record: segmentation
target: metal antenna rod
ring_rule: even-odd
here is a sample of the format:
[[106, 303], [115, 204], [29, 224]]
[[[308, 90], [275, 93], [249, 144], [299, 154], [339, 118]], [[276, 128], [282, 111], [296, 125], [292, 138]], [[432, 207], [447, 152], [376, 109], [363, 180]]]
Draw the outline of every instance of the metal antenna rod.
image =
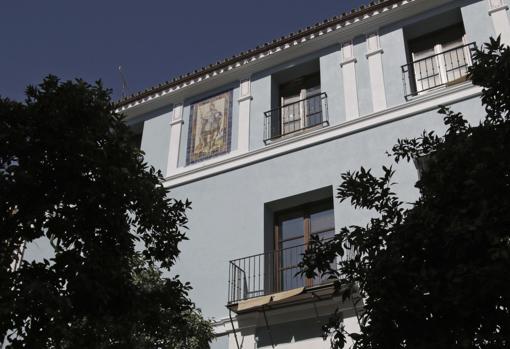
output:
[[122, 84], [121, 97], [124, 98], [128, 96], [129, 94], [129, 92], [127, 83], [126, 79], [122, 70], [122, 66], [120, 64], [118, 68]]

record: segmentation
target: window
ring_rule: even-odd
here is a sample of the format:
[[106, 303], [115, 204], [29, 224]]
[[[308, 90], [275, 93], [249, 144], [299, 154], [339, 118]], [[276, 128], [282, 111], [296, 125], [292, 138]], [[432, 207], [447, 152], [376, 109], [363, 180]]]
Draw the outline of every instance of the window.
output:
[[465, 35], [463, 26], [459, 24], [444, 29], [410, 41], [409, 46], [413, 62], [413, 66], [417, 91], [424, 91], [456, 80], [466, 76], [468, 64], [469, 51], [465, 45], [464, 39]]
[[322, 110], [320, 96], [320, 75], [316, 73], [296, 79], [281, 85], [279, 90], [280, 92], [281, 123], [280, 127], [283, 135], [287, 134], [322, 123]]
[[321, 91], [320, 64], [318, 59], [314, 59], [304, 63], [289, 67], [273, 74], [271, 77], [271, 105], [272, 109], [264, 113], [264, 141], [265, 143], [303, 131], [307, 129], [322, 125], [327, 125], [327, 94]]
[[471, 50], [475, 43], [468, 43], [463, 23], [463, 16], [460, 8], [453, 8], [408, 24], [403, 29], [407, 51], [407, 64], [402, 66], [403, 79], [406, 98], [422, 94], [431, 90], [465, 81], [468, 68], [471, 64]]
[[328, 200], [306, 205], [293, 209], [282, 212], [276, 214], [274, 235], [275, 241], [275, 281], [276, 291], [283, 291], [304, 286], [311, 286], [319, 284], [323, 281], [320, 277], [313, 279], [307, 279], [296, 274], [299, 270], [298, 265], [302, 259], [302, 255], [305, 251], [312, 236], [317, 236], [321, 239], [328, 239], [333, 237], [335, 233], [334, 216], [333, 206], [331, 200]]

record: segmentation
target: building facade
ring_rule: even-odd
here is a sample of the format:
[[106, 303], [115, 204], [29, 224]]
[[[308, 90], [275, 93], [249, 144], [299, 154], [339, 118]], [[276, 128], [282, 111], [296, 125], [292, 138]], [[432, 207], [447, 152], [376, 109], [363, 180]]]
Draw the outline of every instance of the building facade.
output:
[[[505, 44], [510, 44], [510, 26], [507, 0], [381, 0], [294, 33], [122, 100], [118, 107], [134, 130], [141, 134], [141, 147], [149, 164], [162, 171], [173, 198], [192, 200], [188, 238], [181, 246], [182, 251], [176, 270], [184, 281], [190, 281], [194, 288], [191, 295], [206, 317], [213, 319], [217, 336], [211, 348], [329, 348], [329, 342], [321, 339], [320, 326], [337, 307], [341, 309], [347, 330], [356, 329], [357, 321], [352, 303], [343, 303], [331, 295], [331, 282], [320, 278], [308, 279], [296, 276], [297, 266], [311, 236], [330, 237], [343, 226], [362, 223], [369, 218], [369, 213], [354, 210], [348, 203], [339, 203], [334, 197], [341, 173], [361, 167], [370, 168], [376, 173], [392, 161], [386, 154], [399, 138], [418, 136], [424, 129], [443, 133], [445, 128], [437, 111], [439, 105], [447, 105], [464, 114], [474, 124], [484, 113], [479, 97], [481, 90], [466, 79], [467, 68], [471, 63], [470, 48], [500, 34]], [[412, 202], [419, 195], [414, 185], [418, 175], [412, 164], [402, 163], [395, 168], [396, 191], [404, 201]]]

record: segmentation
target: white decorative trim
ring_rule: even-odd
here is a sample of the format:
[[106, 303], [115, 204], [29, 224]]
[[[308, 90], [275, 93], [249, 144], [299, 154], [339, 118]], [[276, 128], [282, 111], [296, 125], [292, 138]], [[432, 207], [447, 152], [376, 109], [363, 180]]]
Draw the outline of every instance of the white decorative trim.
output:
[[182, 119], [183, 113], [183, 104], [178, 104], [173, 107], [172, 116], [170, 124], [170, 138], [168, 154], [168, 158], [166, 175], [168, 176], [173, 174], [177, 171], [178, 165], [178, 161], [180, 149], [181, 137], [183, 121]]
[[490, 9], [498, 9], [503, 7], [506, 6], [506, 5], [503, 0], [489, 0], [489, 5]]
[[367, 35], [366, 38], [367, 51], [366, 56], [368, 60], [369, 71], [371, 92], [372, 97], [373, 111], [377, 112], [386, 109], [387, 105], [382, 64], [382, 55], [383, 51], [380, 45], [379, 33], [375, 32]]
[[247, 96], [246, 96], [238, 98], [238, 102], [242, 102], [246, 100], [251, 100], [254, 98], [250, 95], [249, 95]]
[[345, 42], [341, 45], [342, 47], [342, 57], [344, 62], [347, 61], [352, 60], [354, 57], [354, 53], [353, 44], [352, 40]]
[[175, 121], [180, 121], [182, 120], [183, 112], [183, 106], [182, 104], [178, 104], [174, 106], [172, 113], [172, 122]]
[[353, 42], [351, 40], [346, 42], [342, 43], [341, 47], [342, 57], [342, 61], [340, 64], [341, 68], [344, 65], [351, 63], [356, 63], [357, 60], [354, 56]]
[[359, 115], [359, 110], [357, 88], [357, 84], [355, 63], [357, 62], [354, 57], [352, 40], [343, 44], [342, 45], [342, 50], [343, 62], [341, 63], [343, 83], [344, 100], [346, 120], [351, 120], [357, 118]]
[[506, 10], [505, 11], [509, 9], [509, 6], [505, 4], [506, 5], [504, 5], [497, 7], [489, 9], [488, 14], [491, 15], [496, 12], [498, 12], [502, 10]]
[[238, 126], [238, 135], [237, 148], [239, 152], [244, 153], [249, 152], [250, 121], [251, 93], [251, 83], [250, 79], [245, 79], [240, 82], [240, 87], [239, 91], [241, 97], [239, 99]]
[[377, 54], [381, 54], [385, 52], [382, 50], [384, 49], [380, 48], [378, 49], [377, 49], [373, 51], [368, 52], [365, 54], [366, 58], [368, 58], [373, 55]]
[[325, 33], [329, 34], [349, 27], [356, 23], [376, 17], [385, 16], [387, 12], [416, 2], [423, 3], [423, 1], [415, 0], [402, 0], [395, 4], [381, 8], [342, 23], [334, 24], [327, 28], [311, 34], [303, 38], [290, 43], [286, 43], [253, 56], [244, 59], [234, 63], [225, 68], [218, 69], [214, 71], [206, 73], [194, 79], [184, 82], [179, 85], [170, 87], [162, 91], [156, 92], [149, 96], [138, 99], [120, 107], [115, 111], [120, 113], [141, 105], [153, 100], [176, 92], [184, 88], [192, 86], [198, 83], [202, 83], [221, 74], [235, 69], [239, 69], [248, 64], [252, 64], [258, 60], [264, 59], [277, 53], [281, 53], [300, 44], [313, 40], [323, 38]]
[[351, 63], [357, 63], [357, 59], [354, 57], [352, 57], [346, 60], [344, 60], [340, 63], [340, 67], [344, 67], [343, 66], [348, 64]]
[[246, 97], [251, 95], [251, 84], [250, 79], [245, 79], [240, 81], [240, 91], [239, 93], [240, 97]]
[[379, 36], [378, 32], [374, 32], [366, 35], [367, 51], [367, 52], [372, 54], [377, 51], [381, 49]]
[[340, 124], [322, 128], [277, 142], [244, 154], [236, 154], [232, 153], [227, 156], [191, 169], [187, 167], [182, 169], [173, 175], [166, 178], [164, 187], [174, 187], [232, 170], [243, 167], [275, 157], [348, 135], [357, 132], [418, 114], [437, 109], [439, 105], [448, 105], [481, 95], [481, 88], [473, 85], [469, 81], [461, 84], [425, 94], [409, 102], [377, 112]]
[[347, 121], [355, 119], [359, 117], [359, 105], [357, 88], [357, 84], [356, 67], [354, 62], [344, 65], [342, 69], [343, 87], [344, 95], [345, 117]]
[[177, 119], [179, 120], [172, 120], [170, 123], [171, 126], [178, 124], [181, 124], [185, 122], [181, 119]]
[[508, 16], [507, 11], [509, 7], [501, 0], [489, 0], [489, 5], [490, 9], [488, 12], [491, 18], [496, 35], [501, 35], [501, 41], [503, 44], [510, 45], [510, 21]]

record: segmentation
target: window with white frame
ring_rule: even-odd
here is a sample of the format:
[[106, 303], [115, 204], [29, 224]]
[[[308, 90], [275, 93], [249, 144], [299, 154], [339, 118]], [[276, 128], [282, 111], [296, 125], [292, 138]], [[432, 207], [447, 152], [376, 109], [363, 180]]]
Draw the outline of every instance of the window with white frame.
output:
[[271, 110], [264, 113], [264, 141], [266, 144], [277, 139], [300, 133], [313, 128], [327, 125], [327, 94], [321, 91], [321, 79], [319, 59], [314, 59], [298, 64], [288, 63], [288, 67], [277, 72], [271, 76]]
[[465, 80], [467, 73], [467, 68], [471, 64], [470, 55], [470, 49], [467, 43], [464, 29], [461, 23], [425, 35], [411, 40], [408, 43], [409, 51], [412, 62], [408, 65], [410, 76], [410, 83], [414, 85], [411, 92], [415, 94], [419, 94], [434, 88], [458, 82]]
[[282, 134], [286, 134], [318, 124], [322, 122], [321, 114], [322, 110], [319, 96], [321, 91], [320, 82], [320, 76], [318, 72], [313, 74], [297, 78], [280, 86], [281, 127]]
[[435, 90], [441, 87], [449, 86], [466, 80], [468, 69], [471, 64], [471, 51], [476, 45], [466, 37], [463, 16], [459, 7], [413, 21], [403, 27], [407, 57], [407, 63], [402, 66], [404, 88], [406, 100], [410, 97], [423, 94], [431, 90]]

